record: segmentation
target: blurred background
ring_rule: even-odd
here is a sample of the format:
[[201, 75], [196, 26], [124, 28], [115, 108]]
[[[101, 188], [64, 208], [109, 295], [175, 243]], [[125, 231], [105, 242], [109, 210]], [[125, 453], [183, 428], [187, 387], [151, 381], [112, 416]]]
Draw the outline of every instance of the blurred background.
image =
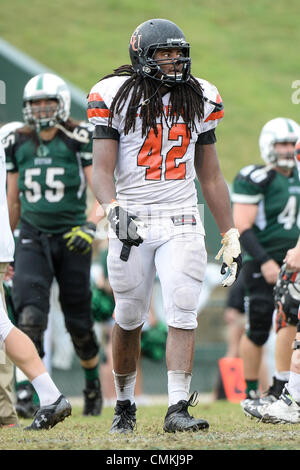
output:
[[[48, 2], [41, 0], [2, 0], [0, 24], [0, 78], [1, 82], [0, 125], [12, 120], [22, 120], [22, 95], [25, 84], [35, 74], [49, 70], [65, 79], [72, 88], [72, 117], [86, 119], [85, 108], [87, 92], [104, 75], [123, 64], [129, 63], [128, 45], [131, 34], [137, 25], [150, 18], [164, 18], [174, 21], [184, 32], [191, 45], [192, 73], [215, 84], [222, 96], [226, 115], [217, 130], [217, 147], [221, 167], [229, 186], [239, 169], [248, 164], [261, 163], [258, 147], [258, 136], [263, 125], [272, 118], [282, 116], [299, 121], [298, 93], [300, 76], [298, 48], [300, 43], [299, 0], [243, 0], [239, 2], [235, 0], [151, 0], [69, 0]], [[218, 231], [206, 206], [203, 219], [207, 230], [207, 245], [210, 263], [201, 301], [193, 382], [195, 388], [203, 392], [211, 392], [214, 386], [218, 360], [226, 350], [226, 329], [223, 315], [227, 291], [219, 286], [219, 266], [213, 262], [220, 240]], [[65, 394], [81, 394], [83, 379], [74, 355], [68, 363], [66, 353], [61, 352], [62, 361], [51, 361], [55, 352], [50, 330], [48, 337], [48, 361], [55, 380]], [[166, 392], [166, 371], [163, 358], [154, 360], [145, 356], [142, 360], [143, 394], [157, 394]], [[156, 314], [160, 316], [159, 286], [155, 301]], [[64, 339], [63, 344], [68, 348], [68, 340]], [[203, 202], [199, 190], [199, 203]], [[98, 258], [98, 251], [95, 255], [95, 265]], [[57, 327], [50, 321], [52, 329]], [[59, 306], [52, 308], [58, 312]]]

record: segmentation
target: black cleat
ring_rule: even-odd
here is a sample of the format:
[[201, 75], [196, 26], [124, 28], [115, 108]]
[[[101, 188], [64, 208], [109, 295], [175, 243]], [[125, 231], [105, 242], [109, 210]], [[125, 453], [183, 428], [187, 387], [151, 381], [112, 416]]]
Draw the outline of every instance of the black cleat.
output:
[[39, 408], [36, 413], [33, 421], [31, 425], [25, 428], [25, 430], [38, 430], [49, 429], [53, 427], [58, 423], [62, 421], [67, 417], [71, 415], [72, 410], [71, 405], [67, 399], [61, 394], [57, 401], [52, 404], [45, 406]]
[[32, 385], [29, 383], [20, 386], [16, 392], [16, 401], [15, 408], [18, 416], [22, 418], [28, 419], [29, 418], [33, 418], [35, 414], [39, 407], [33, 403], [33, 399], [34, 391]]
[[115, 413], [110, 431], [110, 434], [117, 433], [124, 434], [131, 433], [135, 429], [136, 423], [136, 406], [134, 402], [131, 406], [130, 400], [120, 401], [118, 399], [115, 409]]
[[194, 392], [190, 397], [188, 401], [184, 400], [180, 400], [177, 404], [170, 406], [165, 417], [164, 428], [164, 432], [177, 432], [192, 431], [205, 430], [209, 428], [209, 425], [207, 421], [202, 419], [196, 419], [191, 416], [186, 409], [190, 406], [196, 406], [196, 401], [198, 393]]
[[96, 380], [92, 387], [88, 387], [83, 391], [84, 397], [84, 403], [83, 416], [96, 416], [100, 415], [102, 410], [103, 404], [103, 400], [101, 388], [99, 380]]

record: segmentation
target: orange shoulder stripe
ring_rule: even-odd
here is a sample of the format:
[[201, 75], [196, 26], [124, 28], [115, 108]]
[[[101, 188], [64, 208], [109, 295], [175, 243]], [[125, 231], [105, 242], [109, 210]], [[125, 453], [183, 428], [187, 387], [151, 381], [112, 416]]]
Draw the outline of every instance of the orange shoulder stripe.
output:
[[93, 101], [103, 101], [103, 99], [98, 92], [94, 92], [96, 93], [90, 93], [88, 97], [88, 102]]
[[212, 113], [208, 116], [204, 122], [207, 122], [211, 120], [221, 119], [224, 115], [224, 110], [222, 110]]
[[105, 117], [103, 118], [109, 117], [109, 109], [92, 108], [87, 110], [87, 114], [88, 118], [97, 117]]

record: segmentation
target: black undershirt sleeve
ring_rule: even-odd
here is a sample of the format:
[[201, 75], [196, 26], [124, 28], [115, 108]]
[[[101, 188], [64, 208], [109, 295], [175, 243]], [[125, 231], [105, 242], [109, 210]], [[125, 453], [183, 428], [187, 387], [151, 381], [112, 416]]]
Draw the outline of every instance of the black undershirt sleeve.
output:
[[96, 125], [93, 134], [93, 139], [111, 139], [119, 141], [120, 137], [120, 136], [117, 130], [111, 127], [99, 125]]
[[197, 141], [197, 144], [204, 145], [212, 144], [216, 142], [217, 140], [215, 134], [215, 129], [212, 129], [210, 130], [200, 134]]

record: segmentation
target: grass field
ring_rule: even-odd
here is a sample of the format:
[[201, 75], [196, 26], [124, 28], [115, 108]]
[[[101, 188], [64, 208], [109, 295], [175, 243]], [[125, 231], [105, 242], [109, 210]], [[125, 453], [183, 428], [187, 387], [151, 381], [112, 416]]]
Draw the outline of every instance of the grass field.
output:
[[21, 0], [2, 0], [0, 34], [5, 39], [87, 92], [102, 76], [123, 63], [128, 63], [128, 46], [130, 35], [137, 25], [149, 18], [160, 17], [175, 21], [184, 31], [192, 46], [191, 50], [193, 73], [216, 84], [223, 98], [225, 106], [225, 117], [218, 129], [218, 148], [222, 169], [227, 179], [231, 181], [239, 168], [247, 164], [260, 161], [258, 149], [258, 135], [265, 122], [280, 115], [299, 120], [299, 105], [292, 104], [292, 83], [299, 78], [298, 57], [298, 46], [300, 42], [299, 13], [299, 0], [290, 0], [287, 7], [286, 0], [244, 0], [240, 2], [233, 0], [163, 0], [138, 0], [70, 0], [46, 2], [42, 0], [32, 0], [28, 2]]
[[[206, 418], [210, 424], [209, 432], [166, 434], [162, 429], [166, 407], [161, 405], [153, 406], [139, 406], [137, 414], [137, 429], [133, 436], [109, 436], [108, 431], [111, 424], [113, 413], [113, 408], [104, 408], [101, 417], [82, 417], [80, 407], [74, 407], [72, 416], [49, 431], [24, 431], [20, 429], [0, 429], [0, 450], [101, 450], [149, 450], [153, 451], [170, 450], [300, 450], [300, 425], [275, 425], [259, 423], [244, 416], [239, 404], [233, 404], [226, 401], [220, 401], [213, 403], [201, 403], [193, 409], [189, 409], [192, 416]], [[22, 420], [22, 426], [30, 424], [30, 420]]]

